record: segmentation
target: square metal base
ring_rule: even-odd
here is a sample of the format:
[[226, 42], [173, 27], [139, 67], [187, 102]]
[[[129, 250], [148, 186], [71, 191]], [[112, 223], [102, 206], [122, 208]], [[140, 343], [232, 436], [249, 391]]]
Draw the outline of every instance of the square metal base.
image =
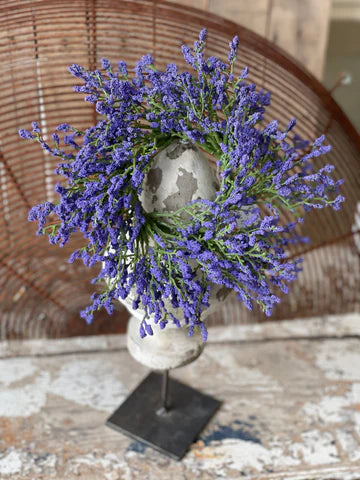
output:
[[170, 407], [168, 411], [161, 410], [161, 398], [162, 374], [151, 372], [108, 419], [106, 425], [152, 447], [177, 460], [181, 459], [190, 445], [205, 426], [219, 407], [221, 402], [173, 379], [169, 378], [169, 403]]

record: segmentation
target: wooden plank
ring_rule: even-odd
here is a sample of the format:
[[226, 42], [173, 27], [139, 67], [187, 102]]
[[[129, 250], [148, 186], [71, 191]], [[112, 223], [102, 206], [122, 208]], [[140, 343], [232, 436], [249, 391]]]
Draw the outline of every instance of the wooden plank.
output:
[[331, 11], [331, 20], [340, 20], [351, 21], [351, 22], [360, 20], [360, 0], [332, 0]]
[[316, 3], [311, 0], [304, 0], [300, 2], [297, 0], [274, 0], [271, 12], [270, 24], [268, 38], [276, 44], [292, 55], [299, 61], [317, 77], [322, 78], [328, 35], [328, 29], [331, 3], [330, 0], [318, 0]]
[[269, 12], [270, 0], [258, 0], [255, 2], [250, 2], [246, 0], [229, 0], [223, 1], [213, 0], [209, 0], [209, 11], [226, 18], [245, 27], [250, 29], [263, 36], [267, 36], [267, 20]]
[[[5, 480], [76, 479], [128, 479], [165, 480], [170, 478], [206, 480], [217, 478], [253, 480], [352, 480], [359, 479], [360, 465], [360, 369], [360, 338], [341, 338], [263, 341], [235, 343], [234, 336], [240, 332], [229, 330], [232, 343], [225, 345], [210, 343], [197, 361], [172, 373], [174, 377], [224, 401], [220, 410], [181, 462], [176, 462], [104, 426], [105, 420], [134, 387], [143, 379], [147, 371], [130, 357], [122, 344], [110, 339], [107, 350], [104, 338], [68, 339], [69, 344], [79, 349], [79, 353], [70, 353], [63, 339], [56, 353], [53, 341], [42, 341], [45, 356], [30, 358], [4, 358], [0, 360], [0, 478]], [[359, 334], [358, 316], [344, 318], [349, 330]], [[303, 335], [307, 330], [303, 321], [302, 326], [298, 324], [289, 335]], [[268, 328], [268, 324], [248, 330], [248, 338], [259, 338], [255, 328]], [[85, 351], [85, 341], [95, 350], [91, 353]]]
[[[208, 344], [214, 344], [232, 342], [238, 343], [242, 342], [246, 343], [268, 341], [304, 339], [329, 338], [360, 337], [360, 313], [352, 313], [351, 314], [319, 316], [310, 318], [299, 318], [294, 320], [272, 321], [260, 324], [213, 326], [209, 328]], [[121, 334], [82, 336], [56, 339], [33, 339], [4, 341], [0, 342], [0, 358], [49, 356], [75, 354], [118, 351], [126, 350], [126, 336]]]
[[322, 75], [327, 42], [331, 0], [319, 0], [315, 2], [308, 0], [259, 0], [252, 2], [245, 0], [198, 0], [191, 2], [187, 0], [170, 0], [175, 2], [180, 3], [209, 11], [244, 26], [265, 37], [279, 46], [299, 61], [317, 77], [321, 79]]

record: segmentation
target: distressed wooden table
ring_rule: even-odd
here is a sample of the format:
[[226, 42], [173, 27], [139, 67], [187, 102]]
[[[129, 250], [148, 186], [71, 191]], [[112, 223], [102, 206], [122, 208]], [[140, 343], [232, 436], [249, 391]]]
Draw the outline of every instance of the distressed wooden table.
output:
[[211, 329], [209, 343], [201, 357], [194, 363], [173, 373], [174, 377], [224, 401], [220, 410], [181, 462], [176, 462], [104, 426], [105, 419], [148, 372], [130, 357], [125, 346], [125, 338], [121, 335], [66, 339], [0, 343], [0, 479], [22, 479], [93, 480], [232, 479], [283, 480], [337, 479], [341, 480], [360, 479], [360, 315], [350, 315], [342, 317], [315, 318], [310, 320]]

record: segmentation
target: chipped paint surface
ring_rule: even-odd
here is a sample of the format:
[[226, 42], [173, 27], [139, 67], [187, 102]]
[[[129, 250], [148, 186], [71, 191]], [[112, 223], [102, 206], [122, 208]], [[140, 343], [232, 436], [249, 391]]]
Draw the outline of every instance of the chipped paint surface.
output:
[[310, 465], [320, 465], [336, 463], [340, 461], [339, 454], [335, 442], [334, 436], [330, 433], [326, 431], [316, 430], [309, 430], [311, 431], [306, 431], [301, 434], [301, 441], [293, 444], [288, 449], [293, 457], [301, 459], [303, 463]]
[[31, 452], [29, 448], [21, 450], [11, 447], [4, 452], [0, 452], [0, 479], [28, 478], [32, 480], [39, 477], [33, 475], [40, 474], [45, 474], [55, 479], [56, 473], [57, 458], [55, 454], [47, 453], [39, 453]]
[[23, 379], [34, 374], [36, 370], [36, 368], [31, 359], [15, 358], [10, 361], [5, 359], [0, 359], [0, 384], [7, 386]]
[[[181, 462], [176, 462], [148, 447], [108, 428], [104, 424], [108, 416], [147, 373], [146, 369], [134, 361], [125, 350], [60, 354], [33, 358], [9, 358], [0, 360], [0, 480], [34, 480], [40, 479], [72, 480], [76, 478], [107, 480], [160, 480], [169, 478], [195, 480], [231, 479], [260, 480], [297, 480], [322, 479], [354, 480], [360, 478], [360, 339], [308, 339], [219, 345], [210, 343], [196, 362], [173, 372], [174, 377], [224, 401], [220, 409]], [[261, 335], [261, 326], [257, 326], [256, 335]]]
[[[46, 404], [48, 393], [55, 394], [78, 404], [111, 413], [116, 405], [123, 401], [128, 391], [113, 373], [113, 369], [107, 364], [98, 359], [88, 360], [79, 359], [71, 362], [65, 362], [52, 382], [48, 372], [40, 372], [27, 383], [19, 386], [14, 387], [10, 385], [29, 376], [30, 368], [21, 377], [17, 370], [18, 359], [5, 361], [11, 366], [13, 360], [17, 368], [9, 368], [7, 376], [3, 375], [3, 385], [10, 388], [0, 389], [0, 417], [27, 417], [39, 412]], [[11, 371], [15, 372], [14, 382], [10, 381]], [[35, 373], [36, 367], [32, 365], [31, 373]]]
[[333, 349], [330, 350], [321, 344], [316, 357], [316, 365], [322, 370], [323, 370], [327, 378], [335, 380], [345, 380], [360, 381], [360, 355], [359, 342], [356, 340], [348, 340], [347, 349], [344, 351], [342, 343], [334, 344]]
[[103, 455], [98, 455], [97, 452], [92, 452], [84, 455], [79, 456], [72, 460], [68, 466], [67, 471], [69, 475], [74, 474], [78, 476], [85, 476], [86, 474], [90, 474], [95, 470], [102, 470], [104, 473], [104, 478], [110, 480], [119, 478], [118, 476], [113, 474], [117, 471], [122, 471], [122, 480], [132, 480], [132, 475], [130, 469], [126, 461], [121, 459], [119, 455], [115, 453], [106, 453]]
[[16, 474], [21, 472], [22, 463], [20, 453], [15, 451], [10, 451], [0, 458], [0, 474], [7, 475]]
[[46, 404], [47, 388], [49, 384], [49, 376], [48, 372], [40, 372], [39, 375], [30, 382], [24, 385], [13, 388], [0, 389], [0, 417], [28, 417], [41, 411], [41, 410]]
[[116, 371], [113, 366], [109, 368], [110, 364], [102, 362], [100, 359], [87, 360], [79, 359], [67, 363], [61, 368], [56, 377], [49, 387], [49, 391], [78, 404], [91, 407], [95, 409], [111, 413], [116, 405], [123, 401], [128, 391], [116, 376]]

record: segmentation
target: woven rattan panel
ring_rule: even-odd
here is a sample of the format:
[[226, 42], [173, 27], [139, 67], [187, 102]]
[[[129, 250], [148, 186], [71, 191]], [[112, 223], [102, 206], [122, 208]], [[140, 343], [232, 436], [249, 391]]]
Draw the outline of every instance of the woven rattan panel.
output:
[[[0, 5], [0, 75], [1, 79], [0, 160], [0, 338], [52, 337], [91, 333], [122, 331], [126, 315], [123, 311], [110, 317], [101, 312], [92, 326], [88, 327], [79, 317], [79, 310], [88, 303], [91, 290], [90, 280], [95, 274], [80, 263], [68, 264], [67, 258], [80, 239], [74, 239], [69, 246], [62, 249], [49, 245], [45, 237], [35, 237], [36, 226], [27, 222], [28, 207], [46, 200], [54, 200], [53, 188], [57, 180], [53, 174], [56, 159], [39, 150], [39, 146], [30, 144], [18, 138], [18, 128], [29, 128], [31, 120], [37, 120], [45, 133], [50, 134], [56, 125], [65, 121], [80, 128], [85, 128], [97, 121], [93, 107], [84, 102], [82, 96], [71, 91], [74, 80], [65, 67], [74, 62], [94, 69], [103, 55], [112, 60], [125, 59], [132, 68], [141, 55], [151, 52], [160, 67], [173, 60], [185, 68], [179, 46], [184, 42], [192, 43], [202, 27], [207, 27], [209, 40], [206, 53], [225, 57], [228, 43], [235, 33], [240, 39], [239, 70], [247, 64], [250, 68], [250, 80], [272, 93], [272, 104], [267, 113], [267, 119], [279, 118], [283, 127], [294, 115], [298, 121], [296, 132], [303, 137], [313, 139], [324, 132], [333, 148], [326, 159], [315, 159], [319, 167], [326, 161], [336, 165], [335, 177], [347, 179], [342, 191], [347, 200], [341, 212], [315, 211], [309, 215], [301, 233], [312, 238], [311, 246], [294, 249], [290, 254], [304, 257], [304, 269], [297, 283], [274, 312], [274, 319], [297, 317], [359, 310], [360, 301], [359, 284], [360, 271], [359, 264], [360, 239], [353, 232], [360, 225], [360, 211], [356, 214], [359, 191], [360, 140], [353, 127], [328, 93], [314, 78], [267, 41], [242, 27], [208, 13], [164, 2], [105, 0], [34, 0], [1, 0]], [[237, 301], [227, 305], [210, 319], [211, 323], [259, 321], [265, 318], [258, 310], [250, 313]]]

